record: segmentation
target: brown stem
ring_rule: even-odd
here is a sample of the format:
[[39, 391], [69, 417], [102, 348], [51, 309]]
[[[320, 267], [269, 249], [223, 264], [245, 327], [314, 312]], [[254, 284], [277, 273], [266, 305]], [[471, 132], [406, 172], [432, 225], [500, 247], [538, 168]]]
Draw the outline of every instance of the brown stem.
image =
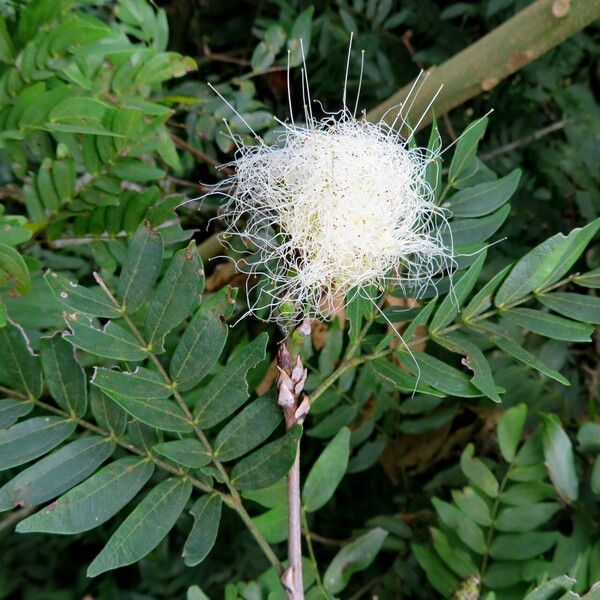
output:
[[222, 166], [218, 160], [214, 159], [198, 149], [192, 146], [185, 141], [174, 134], [171, 134], [171, 138], [175, 145], [193, 156], [198, 160], [218, 169], [221, 172], [228, 174], [228, 175], [233, 173], [231, 168]]

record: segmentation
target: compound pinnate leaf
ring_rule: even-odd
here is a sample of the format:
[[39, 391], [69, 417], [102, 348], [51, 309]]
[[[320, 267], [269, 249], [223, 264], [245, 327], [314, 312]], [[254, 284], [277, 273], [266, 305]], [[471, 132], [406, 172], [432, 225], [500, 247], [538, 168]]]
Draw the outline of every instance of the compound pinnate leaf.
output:
[[554, 415], [542, 415], [543, 425], [543, 445], [544, 457], [551, 480], [561, 497], [570, 502], [576, 501], [579, 494], [579, 484], [575, 466], [574, 454], [571, 441], [558, 420]]
[[53, 503], [18, 524], [17, 531], [21, 533], [40, 532], [59, 534], [75, 534], [95, 528], [105, 522], [131, 501], [149, 479], [155, 469], [153, 463], [146, 459], [135, 457], [126, 457], [106, 466]]
[[365, 569], [372, 564], [383, 544], [388, 534], [387, 531], [381, 528], [376, 528], [361, 536], [354, 541], [343, 548], [334, 558], [324, 574], [323, 583], [327, 591], [336, 594], [342, 591], [347, 585], [351, 577], [354, 573]]
[[200, 563], [208, 554], [212, 548], [215, 542], [219, 527], [221, 515], [222, 501], [220, 497], [215, 494], [203, 496], [196, 501], [189, 513], [194, 517], [194, 523], [189, 535], [185, 543], [182, 555], [187, 566], [194, 566]]
[[257, 450], [237, 463], [231, 471], [231, 479], [234, 486], [241, 490], [251, 490], [265, 488], [281, 478], [288, 472], [294, 461], [303, 426], [295, 425], [282, 437]]
[[514, 460], [524, 427], [527, 415], [527, 405], [522, 403], [517, 406], [510, 408], [504, 412], [498, 424], [497, 431], [498, 444], [502, 455], [505, 460], [510, 463]]
[[268, 337], [266, 333], [262, 333], [255, 339], [244, 347], [210, 382], [207, 386], [191, 393], [185, 400], [195, 404], [194, 414], [196, 423], [203, 428], [211, 427], [217, 424], [237, 410], [249, 398], [249, 392], [246, 377], [249, 370], [254, 367], [264, 359]]
[[0, 329], [0, 360], [3, 364], [3, 369], [14, 377], [13, 386], [27, 393], [30, 398], [38, 398], [42, 392], [42, 381], [39, 357], [35, 355], [22, 328], [8, 319], [8, 323]]
[[141, 361], [148, 357], [148, 351], [141, 346], [140, 342], [131, 332], [112, 321], [108, 321], [102, 329], [96, 327], [92, 319], [86, 315], [78, 313], [64, 315], [70, 331], [63, 334], [66, 340], [77, 348], [98, 356], [125, 361]]
[[88, 288], [80, 285], [57, 273], [49, 270], [44, 277], [47, 284], [58, 300], [71, 310], [92, 316], [110, 318], [117, 318], [122, 315], [120, 312], [105, 294], [98, 288]]
[[180, 478], [169, 478], [160, 483], [150, 491], [114, 533], [106, 545], [90, 565], [87, 572], [88, 577], [94, 577], [104, 572], [134, 563], [141, 559], [154, 549], [172, 528], [182, 512], [191, 494], [192, 488], [191, 483]]
[[163, 352], [163, 337], [182, 322], [188, 315], [193, 306], [198, 300], [197, 290], [198, 284], [198, 278], [202, 268], [202, 264], [195, 244], [192, 241], [188, 247], [177, 252], [171, 261], [154, 294], [147, 313], [145, 327], [149, 347], [153, 347], [156, 352]]
[[600, 227], [600, 219], [597, 219], [585, 227], [572, 230], [568, 235], [558, 234], [543, 242], [518, 261], [509, 274], [496, 294], [495, 301], [496, 306], [501, 307], [511, 304], [526, 296], [532, 291], [541, 290], [560, 279], [569, 269], [579, 257], [589, 242]]
[[215, 456], [222, 461], [228, 461], [239, 457], [256, 447], [268, 438], [282, 420], [282, 413], [273, 394], [266, 394], [252, 402], [223, 427], [217, 436], [214, 445]]
[[158, 454], [182, 466], [189, 468], [199, 468], [208, 465], [211, 461], [211, 456], [199, 440], [189, 439], [177, 440], [155, 444], [152, 449]]
[[120, 276], [118, 291], [118, 295], [125, 310], [130, 313], [135, 312], [148, 296], [158, 278], [162, 262], [163, 250], [163, 242], [160, 235], [146, 223], [141, 223], [137, 229], [130, 243], [127, 257]]
[[127, 397], [132, 397], [146, 400], [153, 399], [161, 399], [168, 398], [172, 393], [172, 389], [168, 386], [160, 375], [143, 367], [138, 367], [135, 371], [129, 372], [123, 372], [100, 367], [95, 368], [91, 383], [102, 389], [107, 393], [113, 393]]
[[72, 421], [68, 421], [61, 417], [50, 416], [48, 417], [36, 417], [16, 424], [8, 429], [0, 431], [0, 470], [6, 469], [23, 464], [41, 456], [55, 447], [72, 433], [77, 425]]
[[350, 430], [344, 426], [328, 444], [310, 469], [302, 491], [302, 499], [305, 510], [309, 512], [315, 511], [322, 507], [331, 498], [342, 479], [348, 467]]
[[30, 506], [44, 502], [57, 496], [82, 481], [114, 452], [114, 442], [98, 436], [91, 436], [78, 439], [62, 447], [21, 472], [16, 477], [0, 488], [0, 510], [7, 510], [16, 506]]
[[87, 380], [84, 370], [76, 359], [74, 347], [68, 343], [56, 333], [52, 338], [42, 338], [40, 345], [40, 356], [45, 378], [46, 384], [51, 395], [60, 407], [70, 414], [81, 417], [85, 413], [87, 405]]
[[411, 548], [418, 563], [425, 572], [430, 583], [443, 597], [448, 598], [452, 595], [459, 585], [459, 580], [445, 567], [444, 563], [427, 548], [418, 544], [412, 544]]

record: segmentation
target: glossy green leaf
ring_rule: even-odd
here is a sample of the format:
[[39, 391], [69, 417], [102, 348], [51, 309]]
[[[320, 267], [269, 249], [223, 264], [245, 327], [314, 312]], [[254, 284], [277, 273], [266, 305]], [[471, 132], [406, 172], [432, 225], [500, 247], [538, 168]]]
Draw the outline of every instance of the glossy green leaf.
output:
[[113, 393], [128, 397], [134, 397], [145, 400], [168, 398], [172, 394], [172, 390], [162, 377], [157, 373], [143, 367], [138, 367], [135, 371], [129, 372], [123, 372], [100, 367], [96, 367], [92, 378], [91, 383], [102, 389], [107, 393]]
[[112, 432], [119, 437], [124, 433], [126, 428], [128, 417], [127, 413], [113, 400], [108, 396], [99, 388], [91, 385], [89, 394], [90, 398], [90, 407], [94, 418], [100, 427], [108, 432]]
[[0, 360], [5, 371], [12, 375], [11, 382], [12, 387], [22, 390], [31, 398], [38, 398], [42, 392], [42, 381], [39, 357], [35, 355], [22, 328], [8, 319], [8, 324], [0, 329]]
[[428, 329], [430, 333], [434, 334], [448, 325], [455, 319], [459, 312], [459, 309], [469, 296], [476, 283], [486, 258], [487, 251], [483, 251], [469, 268], [458, 280], [454, 282], [454, 292], [446, 295], [434, 315], [429, 325]]
[[571, 502], [575, 501], [578, 497], [579, 484], [575, 467], [574, 454], [570, 439], [554, 415], [542, 415], [543, 425], [543, 441], [544, 457], [550, 478], [561, 497]]
[[490, 549], [490, 555], [497, 560], [527, 560], [539, 557], [553, 547], [558, 540], [558, 532], [528, 532], [526, 533], [502, 534], [495, 537], [492, 542]]
[[107, 395], [119, 406], [128, 413], [143, 423], [155, 428], [167, 431], [186, 433], [184, 432], [191, 432], [193, 428], [182, 411], [176, 403], [170, 400], [151, 398], [147, 398], [142, 395], [137, 397], [123, 395], [109, 390], [104, 390]]
[[500, 495], [500, 502], [513, 506], [524, 506], [545, 500], [555, 497], [555, 492], [554, 488], [551, 484], [543, 482], [533, 482], [529, 483], [517, 483], [510, 486]]
[[382, 528], [376, 528], [361, 536], [354, 541], [341, 549], [331, 562], [323, 577], [323, 583], [327, 591], [336, 594], [342, 591], [347, 585], [352, 575], [356, 572], [362, 571], [372, 564], [375, 559], [389, 533]]
[[68, 421], [61, 417], [53, 416], [35, 417], [19, 423], [5, 430], [0, 430], [0, 471], [23, 464], [41, 456], [58, 445], [75, 430], [76, 424], [72, 421]]
[[198, 300], [197, 290], [198, 286], [198, 280], [202, 267], [201, 258], [193, 241], [186, 248], [179, 251], [173, 257], [152, 298], [145, 321], [145, 332], [149, 347], [154, 348], [155, 353], [163, 352], [163, 342], [164, 336], [182, 322], [189, 314], [194, 305]]
[[472, 219], [457, 219], [452, 221], [450, 227], [452, 234], [452, 243], [455, 248], [464, 248], [488, 240], [502, 225], [506, 220], [510, 212], [510, 205], [505, 205], [494, 212], [486, 216]]
[[64, 316], [70, 332], [64, 334], [66, 341], [78, 348], [95, 355], [122, 361], [141, 361], [148, 357], [148, 353], [133, 333], [112, 321], [108, 321], [102, 329], [96, 327], [93, 320], [81, 313], [72, 313]]
[[282, 412], [273, 394], [266, 394], [255, 400], [247, 406], [229, 422], [222, 429], [217, 436], [213, 445], [215, 456], [223, 462], [238, 458], [259, 445], [268, 438], [282, 420]]
[[95, 528], [105, 522], [117, 513], [134, 498], [151, 476], [154, 470], [154, 464], [147, 459], [135, 457], [126, 457], [109, 464], [51, 504], [18, 524], [17, 531], [21, 533], [38, 532], [61, 534], [75, 534]]
[[449, 182], [454, 182], [465, 177], [466, 172], [475, 158], [479, 141], [484, 136], [488, 121], [487, 116], [471, 124], [467, 128], [458, 139], [449, 170], [448, 178]]
[[522, 435], [527, 415], [527, 405], [523, 403], [508, 409], [504, 412], [499, 421], [497, 429], [497, 436], [499, 448], [502, 455], [505, 460], [510, 463], [514, 460]]
[[538, 528], [549, 520], [554, 514], [560, 510], [561, 506], [555, 502], [543, 502], [541, 503], [533, 503], [529, 505], [505, 508], [500, 511], [495, 521], [495, 527], [498, 531], [507, 532], [524, 532], [533, 530]]
[[282, 437], [266, 445], [244, 458], [234, 466], [231, 472], [232, 485], [241, 490], [251, 490], [265, 488], [281, 478], [288, 472], [294, 461], [302, 431], [301, 425], [295, 425]]
[[474, 457], [474, 445], [470, 442], [465, 448], [461, 455], [460, 462], [461, 469], [469, 481], [491, 498], [497, 497], [499, 490], [499, 485], [496, 478], [488, 467], [480, 460]]
[[21, 472], [13, 479], [0, 488], [0, 510], [7, 510], [17, 506], [32, 506], [44, 502], [61, 494], [89, 476], [103, 462], [114, 452], [114, 442], [98, 436], [91, 436], [78, 439], [62, 447]]
[[506, 311], [503, 315], [506, 319], [515, 324], [528, 330], [548, 338], [565, 341], [582, 342], [589, 342], [594, 329], [593, 326], [570, 320], [537, 310], [525, 308], [517, 308]]
[[85, 414], [87, 403], [87, 379], [84, 371], [75, 356], [74, 347], [68, 343], [59, 335], [55, 334], [52, 338], [42, 338], [40, 345], [40, 356], [47, 387], [51, 395], [60, 407], [70, 414], [81, 417]]
[[302, 489], [302, 500], [305, 510], [309, 512], [316, 511], [326, 504], [333, 495], [344, 475], [348, 466], [350, 430], [344, 426], [328, 444], [312, 466]]
[[504, 177], [469, 187], [459, 191], [450, 197], [443, 206], [451, 211], [454, 218], [459, 217], [467, 217], [469, 218], [483, 216], [492, 212], [507, 202], [514, 193], [518, 185], [522, 173], [520, 169], [516, 169]]
[[484, 324], [478, 323], [472, 326], [475, 330], [483, 333], [493, 341], [496, 346], [520, 362], [561, 383], [568, 386], [570, 385], [569, 380], [553, 369], [549, 367], [519, 344], [499, 326], [489, 322]]
[[402, 353], [403, 363], [406, 367], [425, 383], [437, 390], [449, 395], [468, 398], [479, 397], [483, 395], [470, 381], [467, 375], [434, 357], [425, 353], [425, 352], [412, 352], [412, 357], [407, 354]]
[[117, 318], [121, 316], [120, 312], [103, 292], [98, 288], [90, 288], [82, 286], [67, 278], [52, 271], [48, 271], [44, 276], [45, 281], [58, 300], [71, 310], [93, 316], [109, 318]]
[[178, 478], [170, 478], [163, 481], [151, 490], [119, 527], [90, 565], [87, 572], [88, 577], [94, 577], [104, 572], [120, 567], [135, 563], [153, 550], [168, 533], [175, 524], [186, 504], [191, 494], [192, 486], [188, 481]]
[[566, 292], [555, 292], [550, 294], [546, 294], [538, 296], [539, 301], [547, 307], [562, 315], [579, 321], [583, 321], [589, 323], [596, 323], [600, 322], [600, 297]]
[[496, 306], [503, 307], [511, 304], [526, 296], [532, 291], [539, 291], [559, 280], [561, 276], [565, 274], [580, 256], [587, 245], [600, 227], [600, 219], [597, 219], [585, 227], [573, 230], [566, 236], [558, 234], [546, 240], [531, 251], [518, 261], [505, 280], [496, 295], [495, 302]]
[[153, 229], [146, 223], [140, 223], [130, 243], [126, 261], [123, 267], [119, 281], [118, 294], [123, 306], [127, 312], [132, 313], [136, 311], [147, 298], [158, 278], [162, 262], [163, 250], [163, 242], [160, 234]]
[[199, 440], [191, 439], [182, 439], [156, 444], [152, 447], [153, 451], [175, 463], [188, 468], [199, 468], [208, 465], [211, 461], [211, 456]]
[[186, 401], [191, 401], [195, 406], [194, 415], [196, 423], [202, 428], [212, 427], [235, 412], [249, 397], [249, 392], [246, 378], [248, 371], [264, 359], [268, 337], [266, 333], [262, 333], [248, 344], [211, 380], [207, 386], [193, 392], [186, 397]]
[[33, 410], [34, 404], [28, 400], [7, 398], [7, 399], [0, 400], [0, 429], [6, 429], [12, 426], [19, 418], [28, 414]]
[[194, 524], [186, 541], [184, 546], [182, 555], [187, 566], [194, 566], [203, 561], [214, 545], [218, 532], [221, 516], [222, 501], [220, 497], [214, 493], [210, 495], [204, 495], [195, 502], [190, 512], [194, 519]]

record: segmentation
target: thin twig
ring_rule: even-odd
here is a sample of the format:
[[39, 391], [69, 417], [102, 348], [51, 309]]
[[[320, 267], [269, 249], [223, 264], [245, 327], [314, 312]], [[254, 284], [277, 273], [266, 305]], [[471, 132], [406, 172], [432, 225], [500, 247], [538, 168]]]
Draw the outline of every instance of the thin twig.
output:
[[171, 138], [175, 145], [193, 156], [198, 160], [216, 168], [218, 173], [224, 173], [228, 175], [233, 174], [233, 170], [229, 167], [224, 166], [217, 160], [211, 157], [202, 151], [192, 146], [175, 134], [171, 134]]

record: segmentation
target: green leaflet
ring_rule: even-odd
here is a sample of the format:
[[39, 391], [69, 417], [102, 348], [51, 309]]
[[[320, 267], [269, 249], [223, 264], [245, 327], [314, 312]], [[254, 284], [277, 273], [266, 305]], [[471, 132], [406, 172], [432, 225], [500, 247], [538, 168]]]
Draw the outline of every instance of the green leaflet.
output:
[[282, 437], [268, 444], [244, 458], [235, 465], [231, 472], [232, 485], [241, 490], [251, 490], [265, 488], [281, 478], [289, 471], [295, 458], [298, 444], [302, 433], [301, 425], [295, 425]]
[[556, 292], [548, 294], [543, 294], [538, 296], [539, 301], [547, 307], [562, 315], [576, 320], [594, 324], [600, 322], [600, 298], [595, 296], [565, 292]]
[[440, 304], [429, 325], [429, 332], [434, 334], [451, 323], [459, 313], [459, 308], [469, 296], [476, 283], [484, 263], [487, 255], [487, 250], [480, 253], [477, 259], [460, 279], [454, 283], [454, 293], [448, 293]]
[[172, 356], [169, 370], [172, 381], [177, 384], [178, 389], [182, 391], [190, 390], [205, 377], [217, 361], [221, 353], [227, 338], [227, 327], [215, 312], [203, 304], [195, 314], [185, 330]]
[[14, 284], [10, 287], [14, 287], [15, 292], [19, 294], [24, 294], [28, 292], [30, 286], [31, 280], [28, 268], [23, 258], [14, 248], [3, 243], [0, 243], [0, 281], [6, 278]]
[[474, 457], [474, 445], [470, 442], [465, 448], [461, 456], [460, 463], [461, 470], [470, 482], [482, 491], [488, 496], [492, 498], [497, 498], [499, 491], [499, 483], [491, 471], [481, 460]]
[[217, 436], [213, 445], [215, 457], [224, 462], [240, 457], [259, 445], [268, 438], [282, 420], [282, 412], [273, 393], [268, 393], [253, 401], [225, 425]]
[[459, 581], [429, 549], [419, 544], [412, 544], [411, 548], [420, 566], [424, 570], [431, 585], [444, 597], [448, 598], [452, 595], [459, 585]]
[[389, 533], [382, 528], [376, 528], [361, 536], [351, 543], [341, 549], [331, 562], [324, 575], [323, 579], [323, 583], [326, 589], [333, 594], [337, 594], [346, 587], [353, 573], [366, 569], [375, 559], [385, 540]]
[[495, 537], [490, 548], [490, 554], [494, 559], [501, 560], [526, 560], [538, 557], [552, 548], [558, 540], [558, 532], [528, 532], [526, 533], [502, 534]]
[[194, 524], [186, 541], [184, 546], [182, 555], [187, 566], [194, 566], [200, 563], [208, 554], [214, 545], [218, 531], [221, 515], [222, 501], [220, 497], [214, 493], [210, 495], [204, 495], [195, 502], [190, 512], [194, 519]]
[[201, 259], [193, 241], [187, 247], [177, 252], [171, 261], [154, 294], [147, 313], [145, 324], [146, 337], [149, 347], [154, 348], [155, 354], [163, 351], [163, 342], [164, 336], [182, 322], [187, 316], [199, 298], [197, 294], [198, 278], [202, 268]]
[[75, 430], [76, 424], [72, 421], [68, 421], [61, 417], [54, 416], [36, 417], [19, 423], [5, 430], [0, 430], [0, 471], [23, 464], [41, 456], [58, 445]]
[[53, 503], [18, 524], [17, 529], [18, 533], [39, 532], [65, 534], [75, 534], [94, 528], [105, 522], [131, 501], [149, 479], [155, 469], [153, 463], [147, 459], [135, 457], [125, 457], [106, 466]]
[[123, 267], [117, 292], [123, 306], [127, 312], [132, 313], [136, 311], [148, 296], [158, 277], [162, 262], [163, 248], [163, 242], [161, 236], [146, 223], [141, 223], [137, 229], [130, 243], [126, 261]]
[[510, 205], [505, 205], [494, 212], [486, 216], [472, 219], [458, 219], [451, 221], [450, 227], [452, 234], [452, 241], [455, 248], [464, 248], [489, 239], [502, 225], [507, 218], [510, 212]]
[[114, 401], [99, 388], [95, 386], [91, 386], [90, 391], [90, 407], [93, 415], [99, 426], [109, 432], [114, 432], [117, 436], [121, 436], [125, 432], [128, 416], [126, 412]]
[[157, 373], [143, 367], [138, 367], [135, 371], [129, 372], [122, 372], [100, 367], [96, 367], [91, 382], [108, 393], [113, 393], [128, 397], [135, 397], [143, 400], [168, 398], [172, 393], [172, 389], [167, 385], [162, 377]]
[[311, 512], [318, 510], [331, 498], [346, 472], [349, 456], [349, 450], [350, 430], [344, 426], [328, 444], [312, 466], [309, 472], [302, 491], [302, 502], [306, 511]]
[[577, 342], [589, 342], [594, 329], [593, 326], [581, 323], [546, 313], [538, 310], [523, 308], [514, 308], [503, 313], [503, 317], [519, 326], [523, 327], [537, 334], [553, 339]]
[[70, 414], [81, 417], [85, 414], [87, 403], [87, 379], [84, 371], [75, 356], [74, 347], [68, 343], [59, 335], [55, 334], [52, 338], [43, 338], [40, 343], [40, 355], [46, 383], [51, 395], [61, 408]]
[[597, 219], [585, 227], [572, 230], [568, 235], [558, 234], [544, 241], [518, 261], [509, 274], [496, 294], [495, 301], [496, 306], [503, 307], [511, 304], [526, 296], [532, 291], [539, 291], [556, 282], [566, 273], [579, 257], [589, 242], [600, 227], [600, 219]]
[[179, 465], [189, 468], [199, 468], [208, 465], [211, 461], [211, 456], [203, 445], [199, 440], [191, 439], [182, 439], [156, 444], [152, 447], [153, 451], [162, 456]]
[[19, 418], [28, 414], [33, 410], [34, 405], [30, 400], [14, 399], [9, 398], [7, 399], [0, 400], [0, 429], [6, 429], [16, 423]]
[[186, 397], [186, 401], [191, 401], [195, 406], [194, 415], [196, 423], [203, 428], [207, 428], [217, 424], [237, 410], [247, 399], [249, 395], [248, 386], [246, 382], [247, 372], [261, 362], [265, 356], [268, 337], [266, 333], [262, 333], [245, 347], [211, 380], [207, 386], [193, 392]]
[[76, 347], [95, 355], [122, 361], [140, 361], [146, 359], [148, 354], [134, 334], [110, 320], [102, 329], [96, 327], [92, 319], [81, 313], [72, 313], [64, 316], [70, 332], [64, 334], [65, 339]]
[[44, 502], [59, 495], [84, 479], [112, 454], [114, 450], [114, 443], [101, 437], [94, 436], [80, 438], [74, 441], [42, 459], [19, 474], [0, 489], [0, 510], [8, 510], [16, 506], [30, 506]]
[[57, 273], [49, 270], [44, 276], [44, 279], [56, 298], [68, 308], [73, 311], [80, 312], [92, 316], [110, 318], [117, 318], [121, 316], [120, 312], [103, 292], [98, 288], [88, 288], [80, 285]]
[[522, 403], [505, 411], [499, 421], [497, 431], [498, 444], [502, 455], [505, 460], [510, 463], [514, 460], [524, 427], [527, 415], [527, 405]]
[[137, 562], [153, 550], [168, 533], [174, 525], [184, 508], [191, 494], [192, 484], [180, 478], [170, 478], [163, 481], [153, 488], [125, 520], [111, 537], [106, 545], [90, 565], [87, 572], [88, 577], [94, 577], [106, 571]]
[[128, 413], [143, 423], [155, 428], [168, 431], [185, 433], [193, 430], [192, 426], [187, 420], [185, 415], [177, 404], [170, 400], [152, 398], [148, 399], [143, 396], [126, 396], [110, 390], [105, 390], [106, 394], [119, 406]]
[[471, 167], [471, 163], [475, 158], [479, 141], [484, 136], [488, 121], [487, 116], [469, 125], [466, 130], [462, 133], [458, 140], [449, 169], [448, 178], [449, 182], [453, 183], [460, 179], [464, 179], [467, 172]]
[[33, 353], [28, 340], [22, 328], [8, 319], [8, 324], [0, 329], [0, 359], [6, 372], [14, 376], [15, 380], [7, 383], [25, 392], [32, 398], [38, 398], [42, 392], [42, 384], [41, 369], [38, 357]]
[[470, 218], [483, 216], [492, 212], [504, 204], [514, 193], [518, 185], [522, 173], [520, 169], [516, 169], [504, 177], [494, 180], [482, 183], [459, 191], [452, 196], [445, 202], [444, 206], [450, 210], [454, 218], [459, 217], [465, 217]]

